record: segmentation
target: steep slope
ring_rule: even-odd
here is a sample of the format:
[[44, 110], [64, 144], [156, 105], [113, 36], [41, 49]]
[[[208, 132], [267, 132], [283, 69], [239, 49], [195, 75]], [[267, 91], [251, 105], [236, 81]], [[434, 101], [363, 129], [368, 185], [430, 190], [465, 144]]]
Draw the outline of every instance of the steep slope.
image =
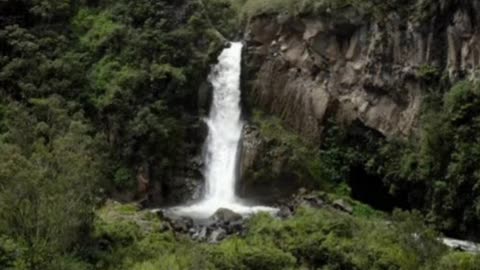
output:
[[358, 119], [367, 126], [380, 132], [386, 136], [408, 136], [417, 125], [423, 97], [428, 87], [439, 84], [440, 79], [452, 82], [475, 75], [480, 60], [479, 31], [476, 20], [480, 11], [480, 1], [464, 1], [456, 5], [450, 5], [441, 0], [435, 7], [434, 16], [414, 5], [402, 7], [408, 11], [394, 10], [377, 17], [350, 5], [333, 10], [328, 8], [313, 14], [307, 12], [296, 15], [289, 13], [264, 13], [252, 17], [248, 24], [246, 35], [250, 59], [247, 64], [257, 75], [252, 77], [250, 96], [254, 104], [281, 117], [288, 125], [303, 135], [315, 140], [320, 139], [326, 117], [331, 113], [348, 122]]
[[[480, 30], [477, 20], [480, 10], [480, 1], [445, 0], [441, 1], [415, 0], [390, 3], [379, 1], [273, 1], [265, 2], [249, 0], [242, 9], [248, 18], [245, 33], [247, 43], [245, 69], [246, 103], [265, 112], [267, 122], [276, 117], [280, 118], [283, 126], [307, 139], [307, 154], [303, 153], [298, 146], [280, 138], [274, 139], [249, 134], [255, 127], [246, 131], [246, 145], [262, 145], [259, 151], [246, 146], [243, 153], [247, 162], [243, 169], [245, 190], [264, 190], [264, 194], [278, 186], [326, 185], [333, 182], [334, 187], [382, 210], [390, 210], [396, 207], [422, 210], [427, 220], [449, 234], [472, 238], [479, 238], [476, 228], [480, 217], [479, 171], [476, 165], [480, 159], [478, 150], [480, 145], [475, 135], [478, 131], [478, 67], [480, 59]], [[270, 184], [261, 181], [265, 179], [265, 172], [270, 172]], [[261, 131], [265, 119], [255, 122]], [[300, 163], [304, 166], [291, 166]]]

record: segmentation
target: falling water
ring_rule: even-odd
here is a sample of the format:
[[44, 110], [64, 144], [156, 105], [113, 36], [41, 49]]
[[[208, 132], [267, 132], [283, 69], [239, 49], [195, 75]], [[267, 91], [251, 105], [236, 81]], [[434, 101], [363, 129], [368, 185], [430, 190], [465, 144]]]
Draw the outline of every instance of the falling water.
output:
[[213, 99], [209, 116], [206, 121], [209, 129], [209, 134], [206, 141], [205, 167], [205, 177], [206, 181], [205, 194], [203, 200], [196, 204], [184, 207], [180, 207], [173, 209], [177, 214], [190, 216], [198, 218], [207, 218], [220, 208], [228, 208], [238, 213], [246, 215], [260, 211], [275, 211], [271, 208], [258, 206], [247, 206], [239, 202], [235, 194], [235, 186], [237, 178], [236, 172], [239, 161], [239, 147], [243, 126], [240, 103], [241, 94], [240, 87], [241, 61], [242, 43], [234, 42], [219, 55], [218, 63], [211, 72], [209, 79], [214, 88]]
[[207, 180], [206, 191], [206, 199], [215, 202], [232, 203], [236, 200], [234, 190], [236, 179], [237, 153], [243, 126], [241, 119], [240, 98], [241, 53], [242, 47], [241, 43], [233, 43], [230, 48], [225, 49], [220, 56], [218, 65], [216, 65], [209, 77], [214, 89], [212, 106], [207, 122], [209, 129], [209, 134], [207, 140], [206, 170], [205, 175]]

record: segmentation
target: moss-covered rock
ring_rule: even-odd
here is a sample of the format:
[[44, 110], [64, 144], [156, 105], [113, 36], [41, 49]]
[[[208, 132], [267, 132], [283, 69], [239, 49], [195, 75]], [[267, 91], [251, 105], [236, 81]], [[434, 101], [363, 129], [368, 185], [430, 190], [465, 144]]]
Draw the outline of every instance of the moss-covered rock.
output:
[[269, 116], [259, 111], [255, 111], [250, 120], [250, 124], [245, 128], [244, 132], [241, 165], [241, 180], [239, 184], [239, 193], [242, 197], [253, 198], [258, 200], [269, 201], [285, 198], [294, 193], [301, 187], [318, 187], [322, 185], [321, 174], [318, 167], [319, 161], [319, 149], [313, 144], [303, 139], [283, 126], [279, 119], [273, 116]]

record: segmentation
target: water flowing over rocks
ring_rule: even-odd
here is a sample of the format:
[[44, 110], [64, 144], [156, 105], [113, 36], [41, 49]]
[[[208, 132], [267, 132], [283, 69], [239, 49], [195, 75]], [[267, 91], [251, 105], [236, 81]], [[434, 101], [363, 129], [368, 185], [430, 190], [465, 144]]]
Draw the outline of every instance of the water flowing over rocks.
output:
[[284, 14], [262, 15], [252, 18], [246, 29], [246, 65], [249, 70], [250, 98], [255, 105], [282, 118], [284, 122], [301, 134], [313, 140], [320, 140], [326, 118], [331, 115], [342, 121], [360, 120], [365, 126], [377, 130], [387, 137], [398, 136], [408, 136], [417, 127], [425, 85], [424, 72], [430, 68], [437, 71], [450, 81], [468, 78], [477, 73], [480, 60], [480, 29], [476, 21], [480, 13], [480, 1], [465, 1], [451, 9], [450, 1], [441, 1], [438, 12], [426, 19], [421, 16], [403, 16], [396, 12], [382, 15], [382, 20], [367, 16], [352, 8], [315, 16], [309, 15], [295, 17]]
[[[245, 217], [228, 209], [220, 209], [208, 219], [200, 221], [187, 217], [181, 217], [170, 211], [164, 210], [160, 210], [156, 211], [157, 215], [168, 224], [167, 229], [172, 230], [176, 233], [182, 235], [187, 236], [195, 241], [216, 244], [233, 236], [244, 237], [248, 231], [248, 224], [250, 217]], [[327, 193], [319, 192], [308, 192], [304, 189], [300, 189], [297, 193], [284, 200], [281, 204], [277, 205], [278, 210], [275, 217], [283, 220], [293, 218], [296, 212], [301, 208], [321, 208], [338, 213], [338, 215], [354, 215], [354, 208], [351, 203], [343, 199], [337, 199], [330, 197]], [[439, 241], [453, 250], [472, 253], [480, 253], [480, 245], [476, 243], [452, 238], [438, 238]]]
[[186, 206], [175, 207], [170, 210], [180, 215], [197, 219], [206, 219], [219, 209], [223, 209], [218, 213], [228, 214], [224, 209], [230, 209], [243, 215], [249, 215], [260, 211], [275, 212], [276, 209], [260, 206], [252, 206], [242, 203], [237, 197], [235, 190], [238, 176], [238, 168], [240, 160], [240, 145], [244, 123], [241, 118], [241, 92], [240, 87], [242, 52], [243, 44], [239, 42], [232, 42], [219, 54], [218, 62], [213, 68], [210, 74], [209, 79], [213, 87], [213, 99], [209, 116], [205, 121], [208, 127], [208, 135], [205, 142], [204, 165], [205, 186], [202, 198], [193, 204]]
[[463, 251], [473, 253], [480, 253], [480, 244], [474, 243], [472, 242], [449, 238], [442, 238], [441, 241], [447, 246], [455, 250]]
[[[244, 236], [248, 229], [248, 223], [251, 216], [244, 216], [229, 209], [224, 208], [220, 208], [212, 215], [205, 219], [194, 219], [190, 217], [181, 216], [176, 212], [169, 209], [157, 210], [153, 211], [164, 221], [168, 224], [170, 229], [179, 234], [188, 236], [193, 240], [201, 242], [216, 243], [232, 236]], [[328, 197], [326, 193], [308, 193], [302, 188], [300, 192], [284, 200], [281, 204], [277, 205], [279, 210], [275, 213], [275, 218], [284, 219], [292, 218], [295, 213], [298, 209], [303, 207], [320, 208], [325, 208], [345, 214], [352, 214], [353, 210], [349, 203], [342, 200], [331, 201]]]
[[193, 240], [201, 242], [216, 243], [223, 240], [228, 237], [233, 236], [240, 236], [244, 235], [246, 228], [247, 218], [231, 210], [223, 208], [219, 208], [213, 215], [206, 219], [199, 220], [195, 220], [189, 217], [181, 216], [177, 215], [175, 212], [166, 210], [160, 210], [156, 212], [162, 220], [166, 221], [169, 225], [170, 229], [177, 233], [189, 236]]

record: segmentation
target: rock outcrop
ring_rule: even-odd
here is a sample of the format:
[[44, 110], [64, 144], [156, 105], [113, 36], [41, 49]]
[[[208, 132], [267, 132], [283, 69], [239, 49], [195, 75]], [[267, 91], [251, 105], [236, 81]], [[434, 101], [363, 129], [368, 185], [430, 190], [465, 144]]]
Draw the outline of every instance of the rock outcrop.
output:
[[250, 88], [249, 93], [250, 100], [265, 111], [278, 115], [287, 124], [301, 134], [315, 141], [320, 140], [325, 120], [330, 114], [342, 121], [360, 120], [365, 126], [376, 130], [388, 137], [408, 136], [417, 126], [428, 72], [435, 73], [434, 84], [438, 83], [442, 75], [448, 83], [477, 74], [480, 61], [480, 30], [477, 20], [480, 13], [480, 1], [474, 0], [455, 5], [456, 9], [452, 9], [448, 1], [440, 1], [434, 15], [425, 18], [419, 15], [404, 16], [394, 12], [384, 15], [380, 18], [363, 14], [354, 8], [348, 7], [332, 12], [327, 10], [323, 15], [291, 16], [287, 14], [265, 14], [251, 18], [246, 31], [247, 49], [246, 66], [249, 71]]
[[237, 187], [237, 192], [240, 197], [245, 198], [259, 202], [269, 204], [290, 196], [298, 189], [309, 182], [303, 171], [302, 160], [298, 159], [295, 154], [295, 146], [287, 144], [274, 138], [270, 138], [261, 132], [261, 128], [254, 123], [244, 126], [242, 145], [240, 171], [240, 180]]

